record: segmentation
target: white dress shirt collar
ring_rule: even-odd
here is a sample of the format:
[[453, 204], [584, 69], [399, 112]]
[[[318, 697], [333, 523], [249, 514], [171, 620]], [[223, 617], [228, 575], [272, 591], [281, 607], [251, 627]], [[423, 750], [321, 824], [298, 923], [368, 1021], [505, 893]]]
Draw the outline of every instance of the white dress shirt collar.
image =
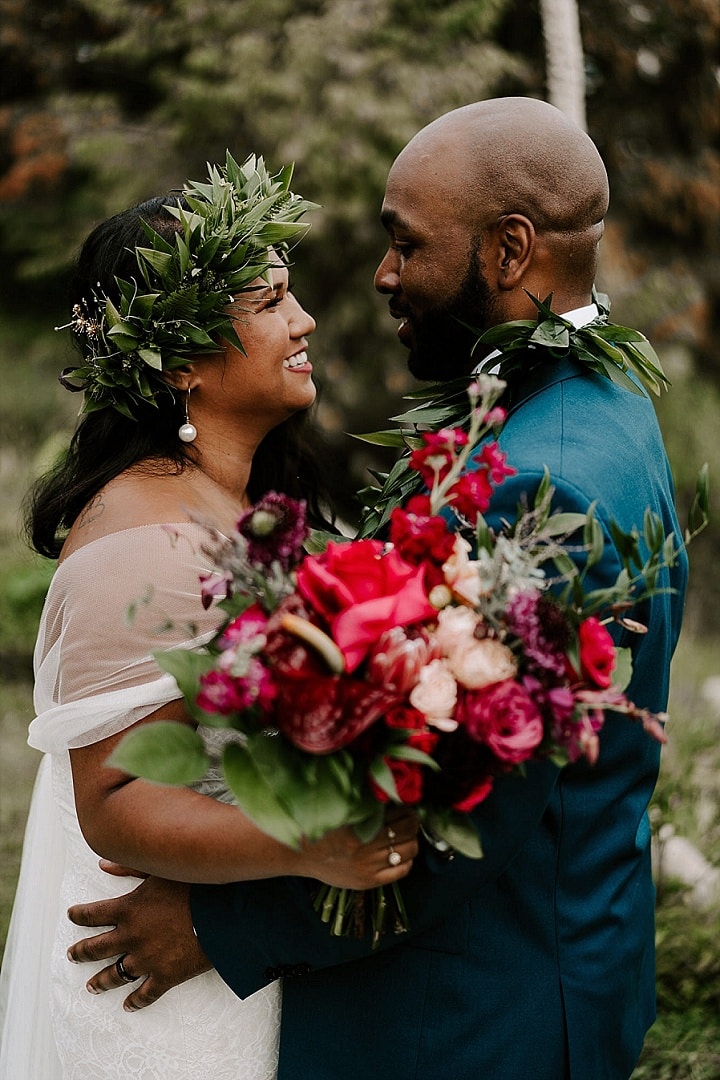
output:
[[[562, 318], [571, 323], [576, 329], [588, 324], [599, 315], [599, 309], [595, 303], [590, 304], [561, 314]], [[473, 375], [483, 372], [487, 374], [496, 374], [498, 365], [488, 367], [489, 363], [501, 354], [501, 350], [495, 349], [484, 357], [473, 370]]]

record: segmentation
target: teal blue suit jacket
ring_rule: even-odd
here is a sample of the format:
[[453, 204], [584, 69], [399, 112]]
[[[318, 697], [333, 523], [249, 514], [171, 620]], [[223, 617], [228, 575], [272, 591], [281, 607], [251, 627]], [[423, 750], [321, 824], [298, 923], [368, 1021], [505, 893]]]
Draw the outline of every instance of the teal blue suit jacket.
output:
[[[647, 809], [659, 767], [659, 747], [637, 724], [611, 713], [602, 732], [599, 762], [593, 768], [581, 763], [559, 770], [550, 763], [532, 764], [526, 778], [506, 777], [475, 814], [486, 856], [478, 862], [458, 857], [448, 863], [425, 851], [402, 886], [411, 921], [410, 936], [385, 939], [374, 954], [366, 941], [332, 938], [311, 907], [309, 882], [296, 878], [193, 888], [192, 907], [200, 942], [224, 979], [241, 998], [249, 995], [273, 978], [284, 976], [279, 1080], [477, 1080], [627, 1080], [655, 1015], [654, 966], [654, 904]], [[535, 369], [517, 393], [500, 441], [518, 475], [497, 489], [491, 523], [514, 517], [519, 498], [533, 495], [547, 465], [555, 488], [554, 505], [566, 511], [586, 511], [595, 500], [607, 543], [594, 582], [613, 582], [620, 565], [607, 526], [612, 518], [625, 530], [641, 525], [646, 505], [679, 537], [671, 476], [651, 402], [565, 361]], [[638, 704], [662, 711], [667, 701], [670, 660], [680, 629], [687, 572], [684, 556], [666, 579], [675, 591], [657, 596], [635, 615], [650, 627], [646, 636], [633, 635], [634, 673], [628, 696]]]

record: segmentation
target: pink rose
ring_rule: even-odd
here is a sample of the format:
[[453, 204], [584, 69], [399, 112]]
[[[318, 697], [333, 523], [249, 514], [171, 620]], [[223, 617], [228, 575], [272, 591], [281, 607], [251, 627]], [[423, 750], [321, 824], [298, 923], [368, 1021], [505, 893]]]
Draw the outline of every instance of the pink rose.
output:
[[472, 690], [479, 689], [491, 684], [513, 679], [517, 671], [517, 661], [511, 650], [496, 639], [487, 638], [480, 640], [471, 639], [463, 645], [454, 650], [449, 659], [450, 667], [458, 682], [465, 687]]
[[354, 671], [364, 659], [371, 646], [389, 628], [422, 622], [436, 614], [429, 602], [424, 582], [424, 566], [412, 567], [393, 549], [388, 550], [379, 541], [362, 540], [347, 544], [329, 543], [326, 552], [318, 556], [308, 556], [296, 573], [299, 594], [328, 622], [333, 639], [343, 653], [348, 673]]
[[486, 744], [498, 758], [510, 764], [516, 764], [529, 759], [542, 740], [544, 732], [540, 712], [524, 688], [511, 678], [480, 690], [468, 691], [460, 695], [456, 716], [459, 722], [464, 725], [469, 735], [478, 742]]
[[452, 656], [456, 650], [464, 647], [470, 642], [474, 641], [474, 632], [480, 621], [480, 617], [466, 606], [448, 606], [437, 614], [437, 627], [432, 637], [446, 658]]
[[457, 700], [457, 683], [446, 662], [441, 659], [434, 659], [421, 670], [418, 681], [409, 695], [410, 704], [425, 716], [428, 724], [445, 731], [454, 731], [458, 723], [452, 718]]

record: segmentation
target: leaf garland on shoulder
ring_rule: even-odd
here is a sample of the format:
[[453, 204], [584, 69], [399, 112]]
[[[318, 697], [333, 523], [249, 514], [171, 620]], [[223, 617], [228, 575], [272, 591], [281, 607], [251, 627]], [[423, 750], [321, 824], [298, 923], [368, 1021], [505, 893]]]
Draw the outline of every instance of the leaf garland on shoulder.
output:
[[[538, 309], [538, 319], [512, 321], [491, 327], [479, 335], [472, 351], [473, 355], [483, 347], [498, 351], [497, 371], [501, 384], [494, 401], [499, 398], [508, 381], [528, 372], [528, 349], [537, 350], [538, 357], [532, 368], [544, 362], [571, 357], [593, 372], [609, 379], [624, 389], [637, 394], [643, 394], [642, 386], [657, 395], [670, 385], [655, 351], [645, 336], [637, 330], [609, 323], [609, 297], [593, 291], [593, 300], [600, 313], [590, 322], [578, 328], [551, 310], [552, 293], [542, 301], [527, 293]], [[451, 427], [469, 428], [471, 412], [467, 391], [471, 376], [444, 382], [436, 382], [404, 396], [415, 403], [409, 410], [391, 418], [400, 428], [353, 436], [374, 445], [396, 447], [405, 451], [388, 473], [371, 472], [380, 486], [371, 485], [358, 492], [358, 497], [365, 509], [358, 533], [360, 538], [374, 535], [383, 530], [394, 507], [403, 503], [423, 486], [421, 479], [408, 465], [409, 452], [423, 443], [418, 432]]]

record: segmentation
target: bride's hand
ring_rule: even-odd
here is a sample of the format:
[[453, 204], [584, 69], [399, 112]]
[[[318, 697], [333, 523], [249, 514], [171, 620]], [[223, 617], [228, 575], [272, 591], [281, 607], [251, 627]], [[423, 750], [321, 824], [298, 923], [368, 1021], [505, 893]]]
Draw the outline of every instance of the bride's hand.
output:
[[350, 827], [335, 830], [314, 843], [304, 842], [300, 856], [300, 873], [333, 886], [361, 890], [392, 884], [407, 875], [418, 852], [418, 839], [419, 820], [416, 813], [405, 809], [388, 816], [385, 824], [375, 838], [365, 844], [361, 842]]

